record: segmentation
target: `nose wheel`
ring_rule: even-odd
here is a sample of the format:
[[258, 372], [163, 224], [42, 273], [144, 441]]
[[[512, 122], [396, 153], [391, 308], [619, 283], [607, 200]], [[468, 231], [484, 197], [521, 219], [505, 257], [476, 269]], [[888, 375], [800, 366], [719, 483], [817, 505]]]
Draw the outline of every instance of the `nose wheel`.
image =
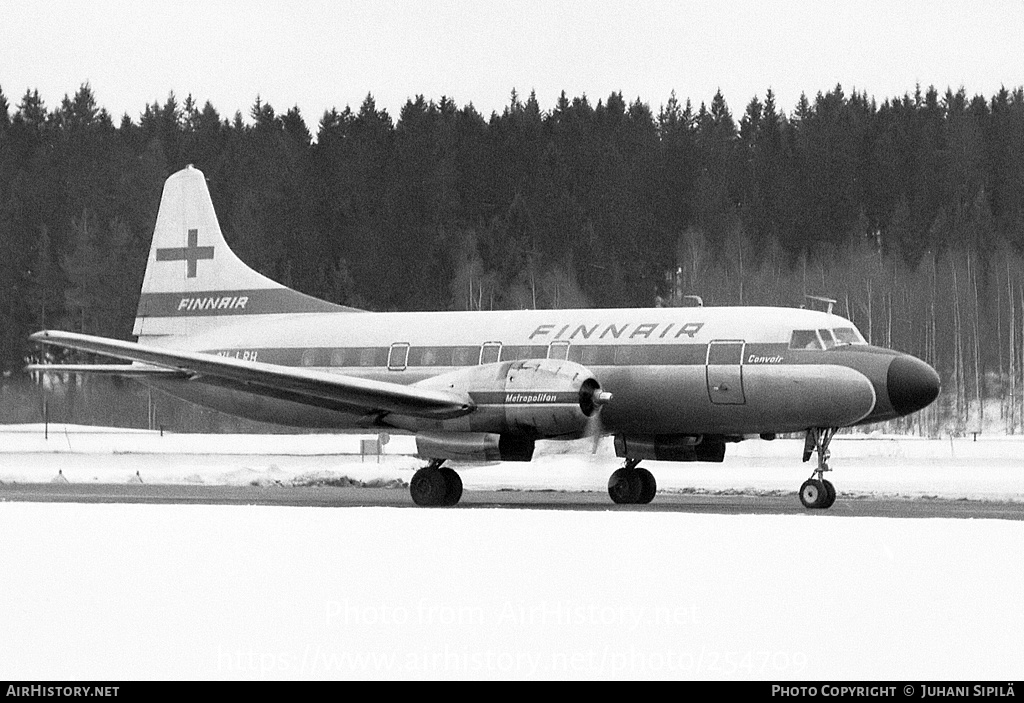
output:
[[804, 507], [810, 509], [828, 509], [833, 505], [836, 499], [836, 491], [832, 483], [824, 478], [825, 472], [831, 471], [828, 462], [830, 455], [828, 447], [838, 428], [810, 428], [807, 433], [803, 460], [808, 461], [812, 453], [817, 453], [817, 467], [810, 478], [801, 485], [799, 492], [799, 498]]
[[832, 506], [836, 499], [836, 492], [832, 483], [828, 480], [811, 478], [804, 482], [800, 488], [799, 495], [801, 502], [805, 508], [812, 509], [826, 509]]

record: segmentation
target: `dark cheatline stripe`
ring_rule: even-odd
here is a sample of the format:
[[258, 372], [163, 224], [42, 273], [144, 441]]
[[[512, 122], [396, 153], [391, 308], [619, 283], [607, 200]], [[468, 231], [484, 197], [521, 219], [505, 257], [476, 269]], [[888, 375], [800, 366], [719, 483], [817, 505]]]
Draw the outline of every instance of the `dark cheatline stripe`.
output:
[[137, 317], [184, 317], [312, 312], [336, 312], [355, 311], [355, 309], [331, 303], [288, 289], [255, 289], [251, 290], [230, 290], [170, 293], [143, 293], [140, 297]]
[[[357, 368], [379, 368], [388, 366], [390, 347], [314, 347], [310, 348], [250, 348], [209, 350], [213, 354], [286, 366]], [[638, 343], [614, 345], [573, 345], [569, 351], [569, 360], [588, 366], [681, 366], [704, 365], [707, 357], [707, 344], [644, 345]], [[414, 346], [409, 348], [407, 368], [421, 368], [476, 366], [480, 361], [480, 346]], [[744, 364], [748, 366], [790, 363], [829, 363], [832, 352], [812, 351], [789, 351], [786, 344], [747, 344], [744, 354]], [[502, 346], [501, 361], [531, 358], [546, 358], [547, 346]], [[489, 358], [484, 363], [493, 363]]]

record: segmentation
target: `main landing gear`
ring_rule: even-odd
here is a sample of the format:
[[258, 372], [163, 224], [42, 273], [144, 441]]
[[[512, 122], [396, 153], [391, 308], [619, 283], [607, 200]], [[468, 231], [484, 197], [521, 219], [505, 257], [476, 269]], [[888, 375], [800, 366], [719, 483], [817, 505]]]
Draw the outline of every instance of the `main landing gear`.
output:
[[657, 490], [656, 480], [653, 475], [646, 469], [638, 467], [640, 459], [627, 459], [624, 466], [614, 472], [609, 479], [608, 486], [608, 491], [611, 498], [616, 504], [646, 504], [652, 502]]
[[444, 507], [456, 505], [460, 500], [463, 490], [463, 484], [457, 472], [450, 468], [442, 466], [444, 459], [431, 459], [427, 467], [422, 468], [414, 474], [410, 484], [410, 494], [415, 504], [422, 506], [437, 506]]
[[807, 433], [804, 450], [803, 461], [807, 462], [813, 452], [817, 452], [817, 467], [810, 478], [802, 484], [799, 493], [800, 500], [806, 509], [826, 509], [831, 507], [836, 499], [836, 491], [832, 483], [824, 478], [824, 473], [831, 470], [827, 462], [830, 456], [828, 447], [838, 428], [810, 428]]

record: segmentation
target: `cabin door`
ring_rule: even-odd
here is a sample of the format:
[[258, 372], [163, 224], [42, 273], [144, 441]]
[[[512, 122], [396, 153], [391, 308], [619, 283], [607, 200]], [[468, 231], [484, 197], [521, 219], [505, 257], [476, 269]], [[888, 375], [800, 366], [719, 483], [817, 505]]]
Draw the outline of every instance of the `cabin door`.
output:
[[743, 387], [742, 364], [745, 342], [741, 340], [717, 340], [709, 343], [706, 361], [706, 375], [708, 392], [711, 402], [715, 404], [745, 404], [745, 397]]

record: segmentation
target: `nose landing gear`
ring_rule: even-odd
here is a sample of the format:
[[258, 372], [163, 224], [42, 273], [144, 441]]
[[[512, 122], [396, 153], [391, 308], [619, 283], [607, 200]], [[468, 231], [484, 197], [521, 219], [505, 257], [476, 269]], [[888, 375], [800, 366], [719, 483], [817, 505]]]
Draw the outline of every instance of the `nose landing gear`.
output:
[[808, 428], [804, 449], [803, 462], [808, 461], [812, 453], [817, 452], [817, 467], [813, 472], [811, 477], [802, 484], [799, 493], [799, 498], [806, 509], [828, 509], [833, 505], [836, 499], [836, 491], [832, 483], [824, 478], [825, 472], [832, 471], [827, 463], [830, 456], [828, 447], [838, 428]]

